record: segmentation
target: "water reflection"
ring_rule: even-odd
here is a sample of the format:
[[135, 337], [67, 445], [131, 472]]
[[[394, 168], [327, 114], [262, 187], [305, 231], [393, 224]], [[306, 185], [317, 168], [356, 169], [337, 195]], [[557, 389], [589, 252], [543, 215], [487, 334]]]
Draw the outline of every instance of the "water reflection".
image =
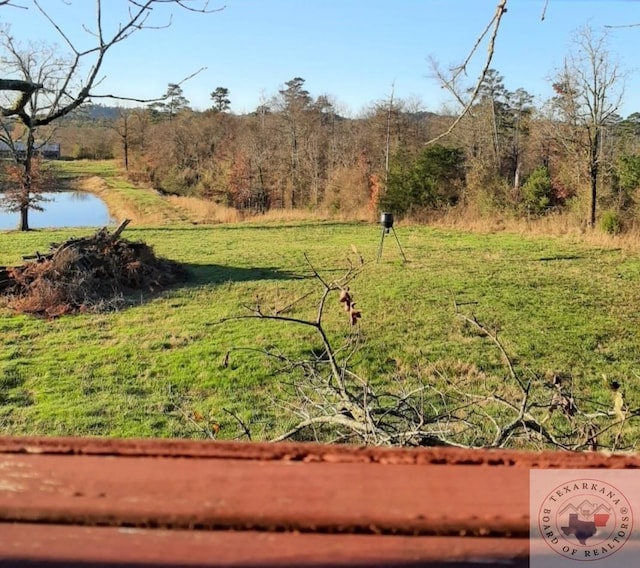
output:
[[95, 196], [89, 193], [82, 191], [73, 191], [69, 192], [70, 196], [70, 200], [75, 201], [89, 201], [92, 199], [90, 198], [95, 198]]
[[[63, 191], [59, 192], [47, 192], [42, 194], [45, 200], [41, 204], [45, 211], [29, 210], [29, 225], [31, 229], [44, 228], [75, 227], [100, 227], [115, 224], [110, 217], [107, 207], [101, 199], [90, 193], [79, 191]], [[15, 229], [19, 222], [19, 214], [7, 212], [0, 208], [0, 229]]]

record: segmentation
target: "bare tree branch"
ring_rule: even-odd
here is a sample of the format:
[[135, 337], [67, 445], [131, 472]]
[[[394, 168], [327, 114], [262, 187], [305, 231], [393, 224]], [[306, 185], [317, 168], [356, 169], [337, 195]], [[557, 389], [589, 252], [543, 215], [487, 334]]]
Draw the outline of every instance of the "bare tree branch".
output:
[[[434, 70], [443, 87], [450, 91], [454, 97], [463, 107], [447, 130], [428, 141], [427, 144], [433, 144], [450, 134], [470, 111], [477, 98], [494, 56], [496, 40], [503, 16], [507, 11], [507, 0], [499, 0], [493, 17], [479, 36], [464, 62], [453, 70], [452, 76], [448, 78], [435, 67]], [[489, 33], [491, 33], [488, 43], [487, 54], [482, 70], [469, 97], [465, 100], [457, 88], [457, 82], [462, 73], [466, 74], [467, 68], [469, 64], [482, 42]]]
[[[32, 127], [44, 126], [73, 111], [93, 96], [140, 102], [151, 102], [158, 99], [148, 100], [125, 96], [93, 94], [93, 90], [102, 80], [100, 72], [107, 54], [116, 45], [124, 41], [137, 32], [144, 30], [164, 29], [171, 25], [171, 19], [161, 24], [153, 25], [150, 20], [154, 8], [160, 5], [173, 5], [194, 13], [211, 14], [225, 8], [209, 9], [209, 0], [146, 0], [141, 2], [130, 0], [128, 16], [119, 23], [110, 35], [105, 31], [103, 20], [104, 5], [102, 0], [96, 0], [96, 17], [94, 31], [85, 26], [85, 30], [95, 38], [94, 45], [85, 49], [80, 49], [64, 29], [45, 8], [40, 0], [31, 0], [35, 8], [49, 23], [69, 49], [72, 55], [65, 74], [60, 83], [55, 86], [55, 92], [47, 113], [39, 116], [28, 115], [24, 111], [28, 98], [26, 90], [17, 103], [1, 110], [2, 116], [17, 116], [26, 124]], [[82, 79], [79, 72], [84, 67], [89, 69]], [[198, 74], [201, 69], [182, 80], [181, 83]], [[72, 85], [78, 82], [81, 86], [77, 89], [72, 89]], [[14, 56], [18, 53], [14, 47]]]
[[289, 439], [298, 433], [312, 425], [319, 424], [344, 426], [351, 430], [365, 434], [366, 434], [366, 426], [360, 422], [346, 417], [340, 414], [325, 416], [318, 416], [304, 420], [299, 423], [293, 428], [285, 433], [270, 440], [272, 442], [280, 442]]
[[610, 29], [623, 28], [630, 28], [639, 27], [640, 23], [636, 23], [634, 24], [611, 25], [604, 25], [604, 28]]
[[544, 21], [546, 16], [547, 7], [548, 7], [549, 0], [545, 0], [545, 4], [544, 4], [541, 16], [541, 21]]
[[501, 341], [498, 340], [497, 333], [490, 332], [486, 327], [479, 323], [475, 316], [468, 316], [458, 311], [456, 305], [456, 312], [459, 317], [474, 327], [483, 334], [487, 336], [499, 349], [503, 357], [511, 378], [516, 381], [522, 390], [526, 391], [527, 389], [519, 376], [515, 372], [512, 362]]
[[9, 7], [24, 9], [27, 9], [27, 7], [19, 4], [15, 4], [13, 0], [0, 0], [0, 7], [8, 6]]
[[231, 416], [240, 426], [244, 434], [250, 442], [252, 439], [251, 433], [249, 427], [236, 413], [225, 408], [223, 408], [223, 411]]
[[39, 89], [43, 88], [43, 84], [25, 80], [5, 79], [0, 79], [0, 91], [17, 91], [22, 92], [22, 95], [16, 100], [12, 106], [8, 107], [0, 107], [0, 114], [5, 117], [24, 114], [24, 109], [34, 92]]

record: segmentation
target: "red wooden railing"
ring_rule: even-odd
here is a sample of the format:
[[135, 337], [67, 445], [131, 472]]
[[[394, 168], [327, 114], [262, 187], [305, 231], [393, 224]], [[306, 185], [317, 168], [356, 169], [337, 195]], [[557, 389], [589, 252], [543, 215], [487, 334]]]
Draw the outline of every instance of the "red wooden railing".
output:
[[442, 448], [409, 450], [363, 448], [309, 444], [270, 444], [149, 440], [0, 438], [0, 566], [125, 566], [424, 566], [529, 566], [529, 472], [531, 468], [640, 468], [640, 457], [560, 453], [530, 453], [507, 451], [470, 451]]

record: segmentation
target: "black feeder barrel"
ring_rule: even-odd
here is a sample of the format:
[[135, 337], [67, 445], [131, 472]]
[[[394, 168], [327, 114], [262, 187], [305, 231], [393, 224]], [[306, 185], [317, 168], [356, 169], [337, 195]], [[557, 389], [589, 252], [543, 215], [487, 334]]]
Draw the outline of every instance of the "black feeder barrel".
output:
[[393, 215], [394, 214], [387, 212], [385, 212], [381, 214], [380, 222], [383, 227], [388, 230], [389, 229], [393, 227], [394, 220]]

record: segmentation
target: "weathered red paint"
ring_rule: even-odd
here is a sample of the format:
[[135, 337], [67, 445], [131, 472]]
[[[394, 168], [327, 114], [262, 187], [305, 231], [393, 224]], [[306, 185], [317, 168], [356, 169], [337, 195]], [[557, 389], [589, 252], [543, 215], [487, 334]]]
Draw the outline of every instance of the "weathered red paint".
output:
[[529, 452], [510, 450], [472, 450], [453, 448], [429, 448], [411, 449], [301, 443], [267, 443], [221, 442], [159, 439], [127, 440], [102, 438], [56, 438], [0, 437], [0, 454], [7, 453], [85, 455], [154, 456], [221, 459], [276, 460], [314, 462], [356, 462], [392, 464], [439, 465], [449, 464], [502, 466], [532, 468], [562, 467], [567, 468], [640, 468], [640, 455], [610, 455], [592, 452], [579, 453], [563, 452]]
[[412, 565], [438, 561], [448, 562], [447, 566], [527, 565], [529, 521], [529, 470], [534, 467], [579, 468], [640, 468], [640, 457], [546, 452], [474, 451], [441, 448], [406, 450], [308, 444], [262, 444], [160, 440], [60, 439], [0, 438], [0, 565], [47, 563], [112, 564], [273, 566]]
[[461, 566], [476, 566], [477, 558], [492, 559], [504, 566], [527, 566], [528, 541], [523, 539], [503, 539], [356, 535], [339, 535], [242, 531], [195, 531], [72, 526], [49, 526], [24, 524], [6, 525], [0, 523], [0, 557], [5, 561], [31, 563], [43, 560], [65, 564], [102, 563], [111, 565], [138, 564], [170, 566], [382, 566], [415, 566], [424, 565], [457, 568]]

